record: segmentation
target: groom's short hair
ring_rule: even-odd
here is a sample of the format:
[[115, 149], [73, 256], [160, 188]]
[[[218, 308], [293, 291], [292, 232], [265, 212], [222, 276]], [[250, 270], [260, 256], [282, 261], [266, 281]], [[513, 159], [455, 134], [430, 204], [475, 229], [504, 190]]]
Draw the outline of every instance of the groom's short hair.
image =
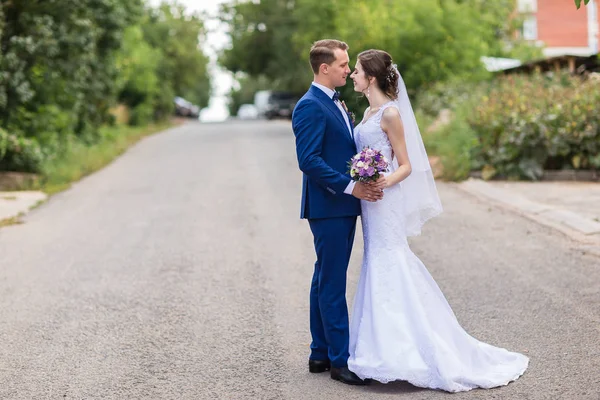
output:
[[348, 50], [349, 46], [344, 42], [333, 39], [325, 39], [314, 42], [310, 51], [310, 62], [312, 69], [315, 74], [318, 74], [320, 65], [324, 63], [330, 65], [336, 59], [334, 53], [335, 49]]

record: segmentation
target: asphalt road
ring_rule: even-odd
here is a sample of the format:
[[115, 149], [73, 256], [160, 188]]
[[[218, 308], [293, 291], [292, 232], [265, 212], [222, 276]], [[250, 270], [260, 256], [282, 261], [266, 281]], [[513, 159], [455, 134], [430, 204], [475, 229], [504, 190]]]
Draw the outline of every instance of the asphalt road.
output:
[[[331, 380], [327, 374], [309, 374], [306, 366], [310, 337], [308, 327], [308, 289], [315, 257], [308, 225], [299, 218], [300, 174], [296, 165], [292, 130], [286, 121], [209, 124], [193, 123], [147, 138], [103, 170], [83, 180], [30, 213], [23, 224], [0, 229], [0, 399], [294, 399], [600, 399], [600, 258], [582, 253], [575, 244], [560, 233], [473, 198], [449, 184], [438, 184], [446, 213], [427, 224], [423, 235], [410, 243], [440, 285], [463, 326], [478, 339], [529, 355], [531, 367], [520, 380], [498, 389], [455, 394], [419, 389], [401, 382], [367, 387], [350, 387]], [[359, 271], [362, 243], [359, 231], [349, 271], [349, 299], [351, 303]]]

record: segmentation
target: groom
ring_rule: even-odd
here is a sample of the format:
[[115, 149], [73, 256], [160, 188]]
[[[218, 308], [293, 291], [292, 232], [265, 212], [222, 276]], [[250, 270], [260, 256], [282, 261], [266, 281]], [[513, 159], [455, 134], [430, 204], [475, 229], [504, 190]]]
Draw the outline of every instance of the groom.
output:
[[365, 383], [347, 368], [349, 341], [349, 328], [346, 298], [346, 275], [354, 238], [357, 217], [360, 213], [360, 200], [376, 201], [382, 198], [383, 193], [366, 184], [352, 182], [347, 172], [347, 163], [357, 152], [353, 136], [353, 126], [334, 88], [346, 85], [346, 78], [350, 73], [347, 43], [336, 40], [321, 40], [314, 43], [310, 51], [310, 62], [314, 75], [311, 87], [294, 108], [292, 123], [296, 141], [296, 149], [299, 166], [303, 173], [301, 217], [308, 220], [313, 236], [317, 258], [310, 293], [310, 327], [312, 338], [309, 371], [315, 373], [331, 370], [331, 378], [349, 384], [361, 385]]

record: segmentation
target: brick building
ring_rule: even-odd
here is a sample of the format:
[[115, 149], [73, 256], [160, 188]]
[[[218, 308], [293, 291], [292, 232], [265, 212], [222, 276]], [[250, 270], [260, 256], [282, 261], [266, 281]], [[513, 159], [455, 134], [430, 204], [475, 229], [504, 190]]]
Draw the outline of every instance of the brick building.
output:
[[590, 0], [587, 6], [583, 6], [578, 10], [572, 0], [518, 0], [518, 10], [524, 17], [524, 24], [522, 34], [524, 38], [545, 46], [544, 53], [550, 57], [568, 54], [585, 56], [598, 53], [599, 41], [600, 11], [599, 13], [600, 0]]

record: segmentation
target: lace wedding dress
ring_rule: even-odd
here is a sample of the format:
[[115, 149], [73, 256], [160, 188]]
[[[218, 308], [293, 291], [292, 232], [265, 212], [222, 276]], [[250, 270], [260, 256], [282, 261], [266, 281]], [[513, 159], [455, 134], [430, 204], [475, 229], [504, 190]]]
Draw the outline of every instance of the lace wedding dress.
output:
[[[361, 216], [364, 239], [364, 257], [353, 309], [350, 328], [350, 348], [349, 369], [363, 379], [369, 378], [385, 383], [397, 380], [407, 381], [418, 387], [440, 389], [450, 392], [468, 391], [474, 388], [490, 388], [505, 385], [521, 376], [529, 364], [526, 356], [480, 342], [463, 330], [441, 291], [421, 261], [409, 248], [405, 217], [399, 206], [404, 195], [400, 184], [386, 189], [383, 200], [375, 203], [361, 201]], [[391, 161], [392, 149], [386, 134], [380, 127], [382, 113], [388, 107], [397, 107], [394, 102], [389, 102], [365, 122], [361, 122], [355, 129], [355, 140], [358, 150], [367, 147], [379, 150]]]

